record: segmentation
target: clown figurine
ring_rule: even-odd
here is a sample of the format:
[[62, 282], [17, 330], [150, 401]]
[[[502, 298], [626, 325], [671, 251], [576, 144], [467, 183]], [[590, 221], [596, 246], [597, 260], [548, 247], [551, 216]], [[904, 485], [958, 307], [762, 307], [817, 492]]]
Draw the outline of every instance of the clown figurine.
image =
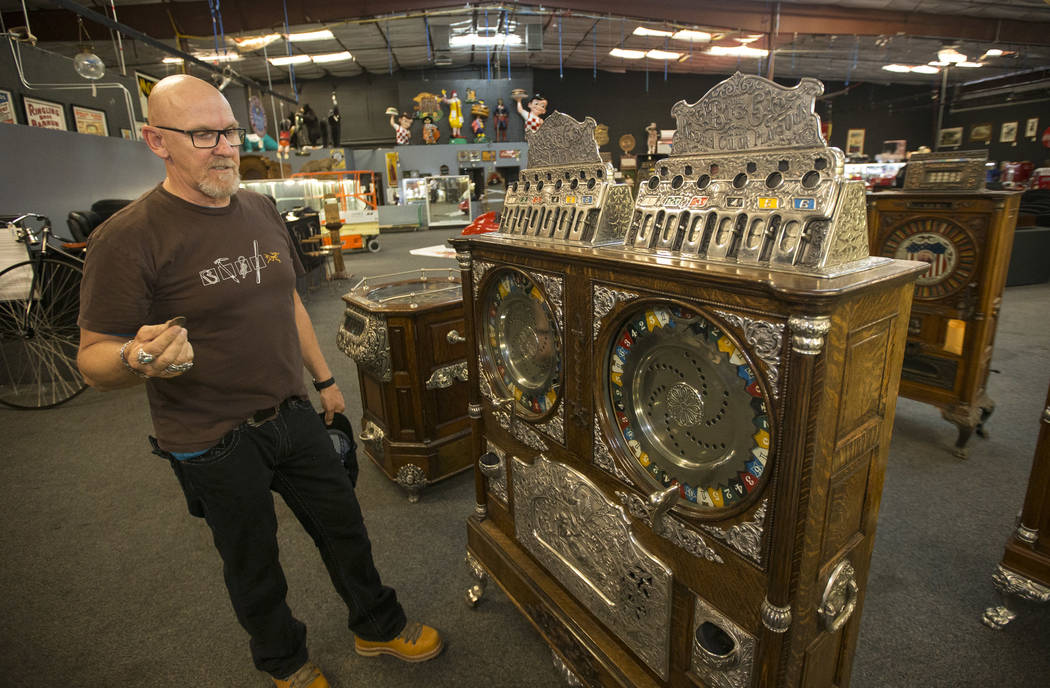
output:
[[485, 123], [483, 118], [479, 115], [475, 115], [471, 125], [471, 128], [475, 136], [475, 143], [482, 143], [487, 142], [485, 131]]
[[439, 130], [437, 126], [433, 124], [432, 118], [428, 116], [423, 118], [423, 139], [425, 144], [437, 144], [439, 137]]
[[442, 90], [442, 102], [449, 104], [449, 112], [448, 121], [451, 132], [450, 138], [462, 138], [461, 131], [464, 121], [462, 110], [462, 105], [456, 91], [452, 91], [451, 97], [447, 95], [445, 90]]
[[405, 145], [411, 143], [411, 131], [412, 119], [407, 113], [401, 112], [397, 121], [395, 121], [395, 116], [392, 112], [390, 115], [390, 124], [395, 131], [396, 141], [397, 145]]
[[505, 106], [501, 98], [497, 100], [497, 105], [493, 111], [493, 115], [496, 131], [496, 142], [507, 141], [507, 131], [509, 120], [509, 112]]
[[277, 157], [279, 158], [288, 159], [292, 133], [292, 122], [286, 118], [281, 120], [279, 125]]
[[522, 101], [518, 100], [517, 107], [519, 112], [524, 120], [525, 134], [534, 132], [542, 125], [543, 121], [542, 116], [546, 114], [546, 110], [548, 103], [546, 99], [537, 92], [527, 100], [525, 108], [522, 105]]

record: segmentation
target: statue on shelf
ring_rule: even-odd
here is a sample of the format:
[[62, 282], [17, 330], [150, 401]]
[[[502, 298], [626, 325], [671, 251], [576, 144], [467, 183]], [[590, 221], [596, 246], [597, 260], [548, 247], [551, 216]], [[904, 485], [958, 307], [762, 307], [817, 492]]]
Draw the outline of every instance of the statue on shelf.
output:
[[437, 144], [440, 136], [439, 128], [434, 124], [431, 117], [428, 116], [423, 118], [423, 139], [425, 144]]
[[293, 124], [291, 120], [284, 118], [279, 122], [278, 140], [277, 157], [280, 158], [288, 159], [293, 130]]
[[485, 119], [489, 114], [489, 109], [485, 104], [483, 100], [476, 100], [471, 108], [471, 113], [474, 118], [471, 124], [471, 128], [474, 134], [474, 143], [484, 143], [488, 141], [485, 131], [486, 124]]
[[659, 138], [659, 129], [655, 122], [651, 122], [646, 128], [647, 136], [647, 152], [650, 156], [657, 152], [657, 146]]
[[493, 112], [493, 117], [496, 131], [495, 138], [496, 142], [505, 142], [507, 139], [507, 130], [509, 122], [509, 112], [503, 102], [502, 98], [498, 98], [496, 107]]
[[536, 93], [526, 100], [525, 107], [522, 106], [523, 97], [519, 97], [517, 104], [518, 111], [524, 119], [525, 133], [535, 132], [542, 125], [543, 121], [542, 116], [546, 114], [548, 102], [541, 94]]
[[321, 131], [320, 122], [316, 114], [309, 104], [303, 104], [296, 116], [301, 116], [303, 126], [300, 137], [300, 148], [308, 146], [318, 146], [321, 141]]
[[[411, 143], [411, 128], [412, 120], [411, 116], [403, 112], [399, 114], [396, 108], [391, 107], [387, 109], [386, 113], [390, 115], [390, 126], [395, 130], [396, 143], [399, 145], [405, 145]], [[397, 116], [397, 121], [394, 120]]]
[[448, 104], [449, 108], [449, 113], [448, 117], [449, 125], [451, 131], [450, 138], [462, 138], [461, 131], [464, 121], [462, 110], [462, 104], [455, 90], [453, 90], [451, 96], [448, 96], [445, 90], [442, 90], [442, 102]]
[[332, 106], [327, 118], [331, 141], [331, 146], [339, 146], [341, 142], [341, 117], [335, 91], [331, 93]]

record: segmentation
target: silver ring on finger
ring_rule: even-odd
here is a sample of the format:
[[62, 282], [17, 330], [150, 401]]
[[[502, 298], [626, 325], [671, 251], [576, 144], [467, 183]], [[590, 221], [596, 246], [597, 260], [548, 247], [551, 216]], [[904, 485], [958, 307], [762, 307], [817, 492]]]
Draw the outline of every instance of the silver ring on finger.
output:
[[193, 367], [194, 363], [193, 361], [186, 361], [186, 362], [177, 364], [173, 363], [166, 366], [165, 370], [172, 373], [183, 373], [189, 370]]
[[142, 365], [147, 365], [151, 364], [155, 360], [155, 356], [149, 353], [142, 349], [140, 349], [136, 357], [137, 362]]

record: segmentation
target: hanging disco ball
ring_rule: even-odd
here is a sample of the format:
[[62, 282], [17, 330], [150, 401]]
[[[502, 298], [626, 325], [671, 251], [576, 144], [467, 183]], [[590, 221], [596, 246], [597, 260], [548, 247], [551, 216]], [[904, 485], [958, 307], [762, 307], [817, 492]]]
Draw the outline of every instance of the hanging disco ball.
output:
[[96, 80], [102, 78], [105, 73], [106, 68], [102, 59], [85, 47], [78, 52], [74, 58], [73, 62], [76, 73], [82, 77], [91, 80]]

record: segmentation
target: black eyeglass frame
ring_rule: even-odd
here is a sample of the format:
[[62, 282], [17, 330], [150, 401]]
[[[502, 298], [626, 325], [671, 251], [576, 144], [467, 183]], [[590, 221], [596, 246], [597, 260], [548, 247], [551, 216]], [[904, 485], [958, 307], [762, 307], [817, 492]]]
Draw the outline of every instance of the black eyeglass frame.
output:
[[[150, 125], [156, 128], [171, 131], [188, 135], [193, 146], [198, 149], [210, 149], [218, 146], [220, 134], [226, 140], [228, 145], [232, 147], [237, 147], [243, 144], [247, 130], [246, 128], [234, 127], [222, 130], [206, 129], [185, 130], [176, 128], [158, 125]], [[214, 142], [210, 145], [198, 145], [197, 136], [206, 133], [214, 134]], [[229, 140], [229, 135], [235, 132], [239, 135], [239, 141], [235, 144]]]

